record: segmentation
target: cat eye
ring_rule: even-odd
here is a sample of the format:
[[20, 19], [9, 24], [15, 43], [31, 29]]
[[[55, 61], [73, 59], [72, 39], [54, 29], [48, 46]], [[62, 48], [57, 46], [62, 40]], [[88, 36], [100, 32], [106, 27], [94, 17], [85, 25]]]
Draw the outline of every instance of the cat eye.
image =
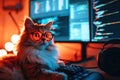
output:
[[50, 32], [44, 32], [46, 33], [38, 32], [32, 32], [34, 33], [30, 33], [32, 34], [31, 38], [33, 39], [31, 40], [40, 41], [44, 38], [46, 41], [50, 41], [53, 37], [52, 33]]
[[45, 35], [47, 41], [50, 41], [53, 37], [52, 33], [50, 32], [46, 32]]
[[32, 34], [31, 38], [36, 41], [38, 41], [42, 38], [40, 37], [43, 35], [38, 32], [33, 32], [35, 33], [30, 33]]

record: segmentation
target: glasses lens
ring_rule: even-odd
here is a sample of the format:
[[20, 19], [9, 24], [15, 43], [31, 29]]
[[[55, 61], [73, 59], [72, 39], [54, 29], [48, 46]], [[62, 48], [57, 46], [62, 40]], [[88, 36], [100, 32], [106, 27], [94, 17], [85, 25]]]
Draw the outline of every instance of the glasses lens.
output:
[[32, 36], [33, 40], [37, 41], [41, 39], [42, 34], [38, 32], [35, 32], [35, 34], [34, 32]]
[[51, 33], [50, 32], [46, 32], [45, 34], [46, 38], [47, 41], [51, 40], [53, 37]]

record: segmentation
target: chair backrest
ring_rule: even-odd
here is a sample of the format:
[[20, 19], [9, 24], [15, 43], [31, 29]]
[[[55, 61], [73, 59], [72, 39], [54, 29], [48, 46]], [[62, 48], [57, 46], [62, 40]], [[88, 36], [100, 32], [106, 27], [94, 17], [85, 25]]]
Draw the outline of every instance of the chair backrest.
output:
[[[98, 64], [99, 68], [108, 74], [114, 76], [120, 76], [120, 39], [113, 39], [111, 40], [110, 40], [105, 43], [104, 43], [103, 47], [100, 52], [98, 56]], [[116, 46], [112, 46], [113, 45], [118, 45]], [[110, 44], [111, 46], [107, 46]]]

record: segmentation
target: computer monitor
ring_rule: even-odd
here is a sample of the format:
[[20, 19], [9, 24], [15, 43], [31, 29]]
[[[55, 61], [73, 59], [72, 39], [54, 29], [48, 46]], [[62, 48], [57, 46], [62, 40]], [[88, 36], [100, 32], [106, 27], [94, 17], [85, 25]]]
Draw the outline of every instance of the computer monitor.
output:
[[103, 42], [107, 41], [111, 39], [116, 39], [120, 38], [120, 6], [119, 8], [120, 4], [120, 0], [92, 0], [91, 3], [92, 7], [91, 8], [91, 41], [94, 42]]
[[45, 23], [49, 22], [50, 21], [54, 21], [54, 23], [52, 27], [55, 28], [55, 36], [54, 36], [56, 43], [57, 41], [66, 42], [76, 42], [80, 41], [82, 42], [86, 42], [90, 41], [90, 27], [89, 23], [90, 25], [89, 18], [90, 20], [89, 13], [89, 0], [30, 0], [30, 16], [35, 22], [44, 24]]

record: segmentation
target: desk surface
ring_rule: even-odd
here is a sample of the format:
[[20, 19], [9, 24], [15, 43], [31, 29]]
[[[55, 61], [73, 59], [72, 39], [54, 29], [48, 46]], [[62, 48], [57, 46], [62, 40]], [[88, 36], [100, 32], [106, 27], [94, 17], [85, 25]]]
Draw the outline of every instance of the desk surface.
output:
[[120, 80], [120, 77], [114, 77], [107, 74], [103, 71], [98, 68], [97, 61], [96, 59], [91, 59], [93, 60], [89, 60], [84, 62], [79, 63], [75, 63], [75, 65], [83, 66], [90, 70], [99, 72], [104, 76], [105, 80]]

